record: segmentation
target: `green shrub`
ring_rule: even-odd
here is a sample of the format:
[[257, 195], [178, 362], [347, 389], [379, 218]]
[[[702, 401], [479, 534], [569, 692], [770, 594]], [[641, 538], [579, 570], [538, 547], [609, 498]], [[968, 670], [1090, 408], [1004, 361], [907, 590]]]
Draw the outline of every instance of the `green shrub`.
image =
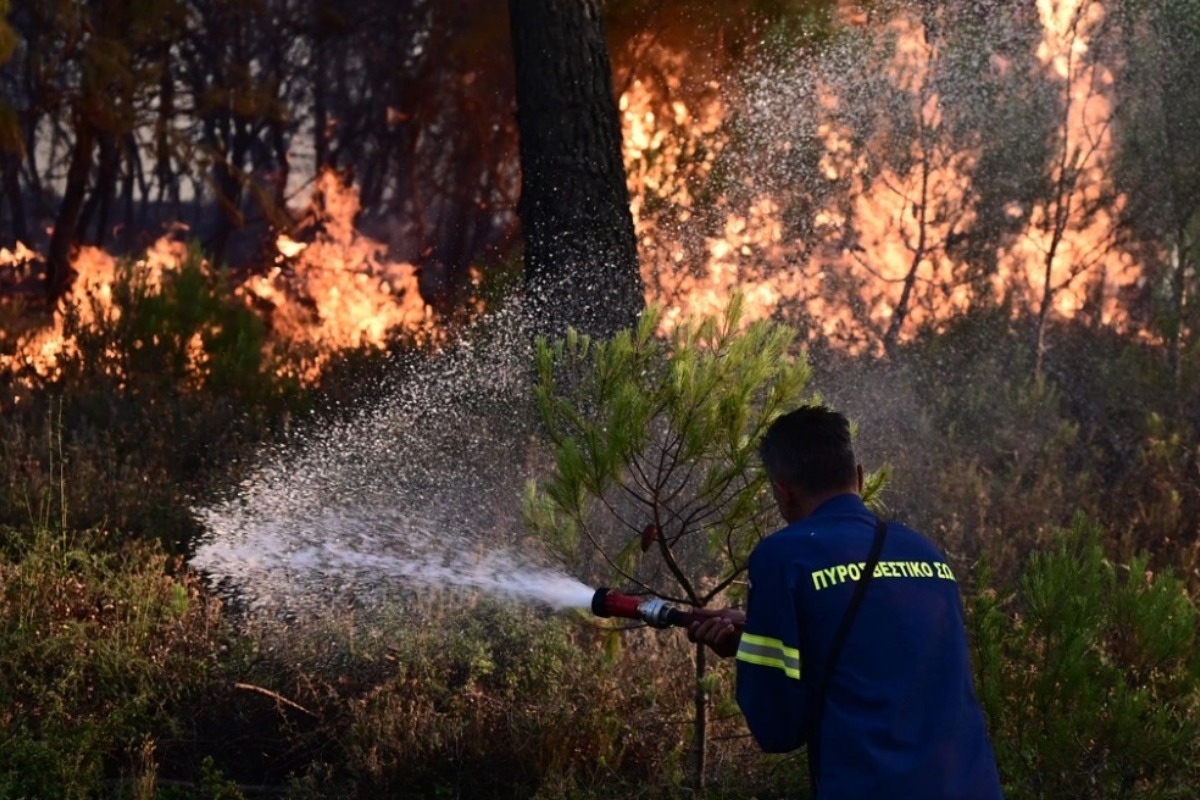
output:
[[1126, 560], [1145, 550], [1155, 567], [1172, 566], [1195, 589], [1200, 589], [1200, 546], [1195, 542], [1194, 523], [1200, 512], [1200, 403], [1174, 390], [1163, 353], [1143, 341], [1076, 322], [1060, 325], [1046, 359], [1044, 380], [1034, 380], [1025, 329], [1002, 310], [977, 310], [903, 345], [891, 359], [833, 358], [818, 365], [818, 382], [844, 409], [864, 423], [862, 454], [865, 463], [887, 462], [893, 467], [889, 504], [895, 514], [933, 537], [966, 573], [973, 561], [985, 556], [1001, 584], [1014, 582], [1028, 552], [1049, 544], [1055, 530], [1069, 525], [1077, 510], [1104, 521], [1113, 553]]
[[[558, 548], [579, 574], [626, 589], [701, 608], [738, 597], [750, 550], [781, 524], [757, 455], [758, 443], [773, 420], [811, 398], [807, 355], [794, 353], [795, 330], [771, 320], [742, 325], [742, 298], [735, 296], [722, 316], [685, 320], [667, 337], [658, 336], [658, 309], [647, 309], [635, 330], [621, 331], [608, 341], [594, 341], [570, 331], [563, 342], [538, 342], [536, 396], [554, 459], [552, 471], [528, 489], [524, 514], [532, 529]], [[687, 784], [694, 790], [706, 785], [710, 706], [713, 701], [710, 659], [699, 645], [695, 648], [691, 728], [683, 732], [687, 750]], [[883, 471], [871, 474], [863, 491], [869, 503], [887, 478]]]
[[1193, 798], [1200, 779], [1200, 612], [1173, 574], [1152, 574], [1143, 556], [1123, 567], [1105, 558], [1101, 529], [1080, 516], [1055, 548], [1033, 555], [1014, 595], [1003, 598], [987, 590], [973, 597], [970, 618], [974, 636], [978, 691], [989, 720], [1007, 797], [1011, 800], [1078, 798]]
[[58, 534], [41, 527], [29, 535], [0, 529], [8, 545], [0, 553], [0, 797], [96, 797], [105, 780], [143, 771], [155, 737], [171, 730], [172, 712], [207, 680], [222, 641], [216, 605], [205, 600], [190, 578], [170, 576], [167, 558], [154, 545], [111, 546], [109, 533], [101, 529]]
[[[563, 342], [538, 341], [536, 394], [555, 465], [542, 481], [530, 485], [525, 507], [528, 524], [574, 563], [579, 575], [702, 608], [730, 590], [744, 573], [752, 546], [776, 527], [775, 510], [757, 459], [757, 443], [772, 420], [803, 402], [810, 373], [806, 358], [790, 356], [795, 331], [777, 323], [760, 322], [741, 328], [741, 297], [735, 297], [722, 317], [683, 321], [666, 341], [657, 336], [658, 310], [647, 309], [635, 330], [621, 331], [608, 341], [593, 341], [570, 330]], [[696, 646], [687, 782], [695, 789], [705, 785], [708, 726], [707, 660], [703, 646]]]
[[1034, 381], [1027, 340], [1011, 336], [1008, 317], [998, 311], [981, 311], [959, 318], [945, 330], [904, 345], [889, 362], [856, 361], [828, 374], [836, 396], [844, 397], [849, 411], [864, 420], [864, 460], [883, 459], [893, 466], [888, 502], [895, 515], [933, 538], [966, 573], [971, 562], [985, 555], [1002, 581], [1014, 575], [1026, 553], [1047, 541], [1053, 530], [1067, 524], [1094, 487], [1087, 442], [1059, 386], [1052, 381]]

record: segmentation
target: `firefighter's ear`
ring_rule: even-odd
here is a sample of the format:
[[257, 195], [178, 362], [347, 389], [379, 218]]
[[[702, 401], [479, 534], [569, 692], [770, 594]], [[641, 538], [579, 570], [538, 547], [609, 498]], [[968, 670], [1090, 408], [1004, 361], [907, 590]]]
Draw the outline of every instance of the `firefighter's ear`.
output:
[[864, 486], [864, 470], [861, 464], [856, 464], [857, 482], [857, 490], [860, 495], [862, 493]]

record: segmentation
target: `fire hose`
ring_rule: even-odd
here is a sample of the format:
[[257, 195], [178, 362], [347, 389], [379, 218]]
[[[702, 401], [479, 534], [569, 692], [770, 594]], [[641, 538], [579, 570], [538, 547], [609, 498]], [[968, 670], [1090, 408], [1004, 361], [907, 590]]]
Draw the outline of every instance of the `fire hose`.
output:
[[605, 587], [596, 590], [591, 603], [591, 610], [596, 616], [604, 618], [616, 617], [643, 621], [655, 628], [680, 627], [687, 627], [694, 621], [705, 618], [695, 612], [683, 609], [665, 600], [656, 597], [644, 599], [621, 593]]

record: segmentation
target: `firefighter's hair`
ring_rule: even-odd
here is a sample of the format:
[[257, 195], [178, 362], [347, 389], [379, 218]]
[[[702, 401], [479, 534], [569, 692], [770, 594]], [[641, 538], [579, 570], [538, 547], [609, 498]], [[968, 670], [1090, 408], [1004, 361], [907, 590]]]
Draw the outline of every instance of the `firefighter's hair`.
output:
[[857, 486], [857, 462], [852, 447], [850, 425], [845, 416], [822, 405], [809, 405], [795, 410], [776, 419], [770, 426], [760, 442], [759, 455], [771, 480], [789, 484], [808, 492], [816, 493]]

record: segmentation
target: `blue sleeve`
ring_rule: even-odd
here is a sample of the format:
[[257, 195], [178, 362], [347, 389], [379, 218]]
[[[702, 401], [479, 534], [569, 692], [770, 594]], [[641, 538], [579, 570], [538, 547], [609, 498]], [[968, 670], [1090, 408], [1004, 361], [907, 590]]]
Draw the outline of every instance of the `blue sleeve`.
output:
[[799, 634], [795, 600], [783, 563], [777, 558], [771, 558], [762, 545], [750, 558], [749, 572], [750, 584], [746, 622], [737, 653], [737, 700], [753, 736], [764, 752], [779, 753], [795, 750], [805, 743], [807, 727], [807, 690], [800, 678]]

